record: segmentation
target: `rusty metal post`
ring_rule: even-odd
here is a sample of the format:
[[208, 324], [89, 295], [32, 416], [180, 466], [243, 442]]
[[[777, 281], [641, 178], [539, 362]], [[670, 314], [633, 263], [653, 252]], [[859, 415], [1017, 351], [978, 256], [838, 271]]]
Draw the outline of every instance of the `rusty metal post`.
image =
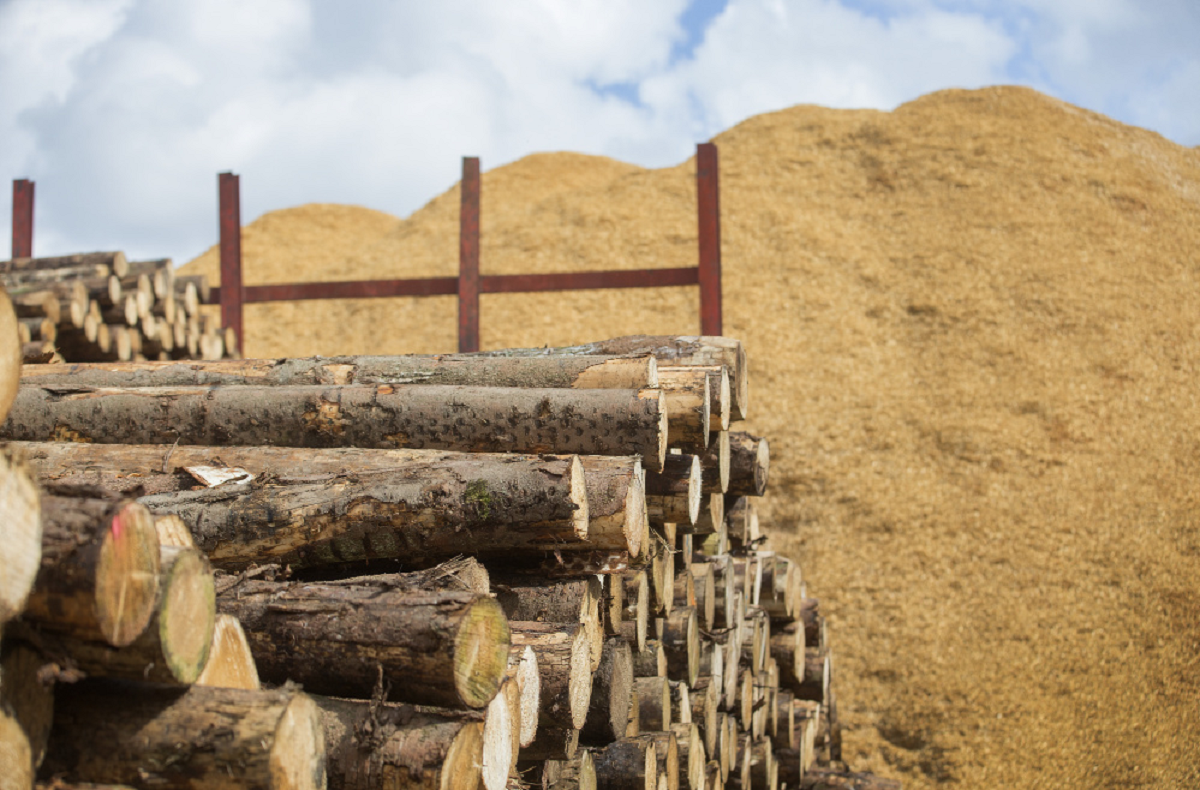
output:
[[34, 182], [26, 179], [13, 180], [12, 225], [12, 241], [11, 258], [32, 257], [32, 246], [34, 203]]
[[239, 352], [244, 353], [243, 316], [243, 305], [244, 297], [242, 269], [239, 177], [232, 172], [219, 173], [220, 293], [222, 327], [232, 328], [237, 338]]
[[699, 252], [698, 275], [700, 290], [700, 305], [701, 335], [722, 335], [721, 254], [718, 151], [714, 143], [697, 144], [696, 164]]
[[479, 259], [480, 245], [480, 165], [478, 157], [464, 157], [461, 185], [460, 230], [460, 266], [458, 288], [459, 353], [479, 351], [480, 341], [479, 313], [480, 277]]

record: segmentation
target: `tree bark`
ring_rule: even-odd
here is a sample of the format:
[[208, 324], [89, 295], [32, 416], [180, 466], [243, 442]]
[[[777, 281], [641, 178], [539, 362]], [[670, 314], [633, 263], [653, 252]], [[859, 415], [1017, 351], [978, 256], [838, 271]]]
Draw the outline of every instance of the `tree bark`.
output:
[[157, 603], [159, 589], [160, 551], [152, 517], [145, 507], [135, 502], [89, 497], [87, 491], [75, 492], [56, 488], [56, 495], [45, 495], [41, 500], [43, 534], [41, 564], [23, 614], [26, 619], [79, 639], [102, 640], [118, 647], [130, 644], [149, 624]]
[[799, 613], [802, 583], [799, 565], [788, 558], [776, 555], [774, 564], [764, 567], [763, 586], [760, 592], [760, 604], [769, 614], [773, 621], [784, 623], [795, 621]]
[[728, 430], [731, 416], [731, 391], [728, 369], [723, 365], [699, 365], [682, 367], [663, 365], [659, 367], [660, 382], [663, 387], [684, 383], [689, 386], [702, 384], [708, 388], [709, 416], [708, 431], [714, 433]]
[[604, 646], [604, 636], [599, 607], [603, 592], [601, 582], [594, 576], [581, 579], [553, 580], [537, 580], [518, 575], [514, 576], [493, 576], [495, 597], [509, 620], [560, 623], [578, 623], [583, 626], [588, 644], [592, 672], [599, 667]]
[[653, 743], [639, 737], [621, 739], [596, 752], [594, 756], [598, 787], [613, 790], [658, 790], [658, 760]]
[[538, 741], [564, 746], [561, 757], [570, 757], [564, 751], [570, 740], [566, 734], [570, 731], [578, 731], [586, 721], [593, 680], [586, 636], [581, 625], [517, 621], [510, 623], [513, 645], [532, 647], [537, 657], [540, 676], [541, 702]]
[[707, 683], [699, 682], [706, 679], [702, 678], [697, 681], [700, 688], [689, 692], [689, 700], [693, 722], [697, 724], [703, 741], [706, 753], [709, 758], [716, 757], [719, 735], [718, 724], [719, 687], [714, 678], [707, 678]]
[[[708, 449], [701, 455], [702, 477], [702, 494], [724, 494], [729, 487], [731, 454], [730, 435], [729, 431], [721, 431], [711, 434]], [[705, 532], [713, 532], [716, 528], [710, 528]]]
[[679, 767], [678, 744], [675, 735], [670, 732], [650, 732], [637, 736], [641, 739], [653, 744], [658, 765], [658, 775], [666, 777], [668, 790], [679, 790]]
[[325, 786], [325, 749], [318, 708], [309, 697], [289, 687], [273, 691], [251, 691], [194, 686], [185, 689], [108, 681], [90, 681], [60, 687], [56, 694], [55, 723], [44, 767], [46, 774], [60, 774], [69, 781], [86, 781], [180, 790], [237, 786], [257, 790], [317, 790]]
[[739, 547], [754, 546], [761, 536], [757, 512], [757, 507], [754, 501], [748, 497], [733, 497], [726, 494], [725, 505], [725, 514], [729, 539], [732, 545]]
[[[628, 640], [635, 651], [645, 650], [651, 605], [651, 598], [648, 575], [645, 570], [630, 570], [620, 576], [618, 583], [624, 585], [625, 608], [621, 630], [622, 635]], [[628, 630], [631, 624], [633, 629], [632, 635]]]
[[699, 675], [699, 635], [698, 622], [695, 607], [682, 607], [672, 611], [667, 618], [665, 634], [662, 641], [668, 664], [668, 677], [673, 680], [685, 682], [689, 687], [694, 685]]
[[712, 631], [714, 626], [716, 603], [716, 577], [711, 564], [706, 562], [694, 562], [689, 570], [692, 577], [695, 599], [699, 621], [699, 626], [702, 631]]
[[711, 416], [711, 402], [707, 375], [704, 369], [661, 367], [660, 372], [660, 387], [664, 394], [668, 416], [668, 447], [679, 449], [686, 453], [702, 454], [706, 449], [709, 441]]
[[624, 735], [628, 721], [634, 682], [633, 660], [629, 643], [618, 636], [605, 641], [601, 662], [595, 673], [586, 720], [580, 732], [580, 738], [583, 743], [602, 744], [611, 743]]
[[604, 579], [604, 591], [601, 603], [601, 612], [606, 636], [618, 636], [621, 632], [621, 624], [624, 618], [625, 598], [625, 590], [623, 580], [619, 577], [610, 576]]
[[[297, 471], [275, 475], [263, 460], [253, 466], [265, 470], [246, 483], [235, 481], [202, 490], [166, 491], [145, 496], [140, 500], [156, 515], [179, 515], [216, 567], [234, 571], [255, 563], [277, 563], [305, 567], [374, 558], [400, 557], [430, 561], [466, 553], [502, 555], [525, 549], [589, 549], [586, 490], [582, 467], [576, 458], [470, 456], [465, 454], [441, 461], [411, 462], [393, 469], [325, 473], [293, 467]], [[270, 451], [264, 455], [303, 458], [303, 453]]]
[[309, 386], [289, 385], [69, 390], [28, 386], [21, 388], [0, 434], [11, 440], [44, 441], [65, 429], [97, 443], [236, 445], [442, 449], [475, 452], [582, 453], [604, 455], [640, 455], [647, 469], [661, 470], [665, 454], [667, 417], [661, 390], [585, 390], [395, 385]]
[[697, 725], [693, 723], [676, 723], [671, 725], [671, 731], [676, 737], [680, 767], [680, 790], [704, 790], [705, 766], [707, 762], [707, 755]]
[[0, 448], [0, 512], [5, 513], [0, 523], [0, 567], [4, 570], [0, 576], [0, 626], [20, 613], [24, 608], [41, 565], [43, 534], [40, 495], [21, 453], [6, 445]]
[[672, 713], [669, 680], [664, 676], [641, 676], [635, 678], [639, 711], [638, 715], [640, 728], [643, 732], [652, 731], [666, 731], [672, 722]]
[[167, 684], [190, 684], [197, 681], [208, 660], [215, 627], [215, 601], [212, 572], [207, 559], [198, 550], [164, 546], [162, 551], [160, 593], [153, 617], [145, 630], [130, 644], [119, 648], [100, 642], [65, 639], [62, 644], [64, 651], [80, 669], [92, 676], [121, 678]]
[[652, 523], [659, 524], [666, 522], [679, 524], [686, 530], [694, 524], [698, 515], [701, 498], [701, 470], [699, 458], [695, 455], [667, 454], [663, 473], [646, 473], [646, 504], [648, 517]]
[[493, 599], [470, 593], [416, 593], [392, 587], [386, 581], [364, 582], [352, 579], [344, 583], [313, 584], [247, 580], [217, 596], [219, 611], [237, 617], [245, 630], [261, 678], [274, 684], [293, 679], [318, 694], [370, 697], [381, 666], [393, 700], [449, 707], [483, 707], [494, 697], [507, 667], [510, 639], [503, 612]]
[[424, 385], [492, 387], [590, 389], [644, 389], [658, 387], [657, 365], [653, 357], [608, 356], [499, 359], [450, 354], [446, 355], [361, 356], [161, 362], [79, 365], [64, 369], [40, 365], [26, 371], [27, 384], [68, 388], [96, 387], [107, 388], [255, 385]]
[[123, 252], [98, 252], [74, 254], [65, 256], [26, 258], [16, 258], [6, 261], [0, 262], [0, 272], [15, 273], [44, 270], [66, 269], [71, 267], [100, 265], [119, 277], [124, 276], [129, 272], [129, 264]]
[[793, 688], [803, 682], [805, 671], [805, 630], [802, 622], [794, 622], [778, 628], [773, 628], [770, 640], [770, 653], [777, 663], [780, 674], [780, 685], [785, 688]]
[[795, 720], [794, 695], [789, 691], [780, 689], [777, 694], [774, 725], [771, 735], [773, 745], [777, 753], [783, 749], [790, 749], [795, 740]]
[[253, 690], [258, 690], [261, 686], [256, 664], [245, 633], [236, 617], [218, 613], [215, 619], [214, 630], [207, 663], [196, 681], [196, 685]]
[[585, 472], [589, 510], [589, 536], [599, 547], [622, 548], [635, 557], [640, 556], [648, 539], [647, 506], [645, 488], [646, 473], [639, 458], [590, 455], [579, 456]]
[[801, 599], [798, 619], [804, 623], [806, 647], [814, 647], [823, 649], [827, 647], [825, 620], [820, 614], [818, 598], [809, 597]]
[[768, 483], [770, 463], [769, 443], [766, 439], [743, 432], [731, 432], [729, 436], [730, 442], [730, 465], [728, 494], [732, 496], [763, 496]]
[[828, 704], [832, 664], [830, 650], [814, 647], [807, 647], [805, 651], [804, 670], [803, 681], [790, 687], [798, 700], [808, 700], [818, 702], [824, 706]]
[[582, 750], [572, 760], [548, 760], [542, 763], [540, 772], [541, 790], [597, 790], [597, 776], [592, 751]]

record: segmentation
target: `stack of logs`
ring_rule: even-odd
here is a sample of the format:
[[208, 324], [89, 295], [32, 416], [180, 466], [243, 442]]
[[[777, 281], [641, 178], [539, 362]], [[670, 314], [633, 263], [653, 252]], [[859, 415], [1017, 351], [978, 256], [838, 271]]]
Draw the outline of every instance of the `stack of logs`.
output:
[[6, 519], [0, 529], [0, 622], [5, 624], [0, 754], [30, 768], [0, 785], [27, 788], [33, 780], [142, 787], [409, 788], [612, 790], [712, 790], [716, 788], [899, 788], [899, 783], [849, 771], [843, 763], [824, 623], [793, 561], [766, 550], [754, 503], [767, 488], [768, 442], [728, 427], [747, 415], [746, 360], [740, 342], [726, 338], [635, 336], [576, 347], [466, 355], [27, 366], [3, 427]]
[[17, 313], [23, 354], [27, 360], [82, 362], [185, 359], [217, 359], [237, 356], [236, 339], [231, 331], [223, 330], [213, 315], [201, 313], [200, 305], [208, 303], [209, 290], [205, 276], [177, 276], [170, 259], [130, 262], [122, 252], [97, 252], [58, 257], [18, 258], [0, 263], [0, 284], [7, 289]]

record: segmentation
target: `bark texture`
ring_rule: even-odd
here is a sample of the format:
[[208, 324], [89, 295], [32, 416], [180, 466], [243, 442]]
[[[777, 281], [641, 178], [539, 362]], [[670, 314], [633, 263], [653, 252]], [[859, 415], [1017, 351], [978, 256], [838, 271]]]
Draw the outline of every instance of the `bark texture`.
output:
[[446, 355], [350, 356], [274, 359], [190, 360], [117, 364], [34, 365], [23, 374], [27, 383], [67, 388], [94, 387], [106, 388], [253, 385], [429, 385], [452, 386], [583, 389], [644, 389], [658, 386], [657, 365], [653, 357], [592, 356], [582, 357], [489, 358], [450, 354]]
[[729, 437], [730, 445], [728, 494], [735, 496], [763, 496], [768, 483], [770, 462], [769, 444], [766, 439], [743, 432], [730, 432]]
[[396, 385], [285, 386], [161, 387], [73, 390], [28, 386], [20, 389], [0, 435], [12, 440], [45, 441], [68, 432], [79, 439], [103, 443], [238, 445], [442, 449], [476, 452], [579, 453], [606, 455], [639, 455], [648, 469], [661, 470], [664, 457], [667, 415], [660, 390], [586, 390]]
[[238, 786], [250, 790], [319, 790], [325, 786], [325, 745], [318, 709], [310, 698], [290, 687], [272, 691], [251, 691], [194, 686], [186, 689], [109, 681], [89, 681], [60, 687], [57, 691], [54, 728], [43, 770], [48, 774], [62, 775], [68, 780], [184, 790]]
[[493, 698], [505, 674], [510, 644], [509, 629], [501, 608], [490, 598], [468, 593], [415, 593], [390, 587], [386, 582], [365, 583], [354, 578], [345, 583], [310, 584], [248, 580], [218, 596], [219, 611], [237, 617], [245, 630], [261, 678], [276, 684], [291, 679], [318, 693], [369, 698], [382, 670], [392, 699], [448, 707], [483, 707]]
[[620, 739], [596, 752], [594, 758], [598, 787], [614, 790], [658, 790], [658, 761], [653, 744], [639, 737]]
[[601, 661], [594, 677], [586, 721], [581, 729], [580, 738], [583, 743], [605, 744], [610, 743], [623, 736], [628, 722], [634, 681], [633, 658], [628, 642], [618, 636], [605, 641]]
[[[33, 769], [39, 767], [43, 759], [53, 720], [53, 680], [42, 678], [40, 672], [45, 662], [40, 654], [28, 644], [19, 641], [7, 640], [0, 654], [0, 711], [5, 711], [15, 720], [26, 739]], [[0, 765], [7, 765], [1, 760]]]

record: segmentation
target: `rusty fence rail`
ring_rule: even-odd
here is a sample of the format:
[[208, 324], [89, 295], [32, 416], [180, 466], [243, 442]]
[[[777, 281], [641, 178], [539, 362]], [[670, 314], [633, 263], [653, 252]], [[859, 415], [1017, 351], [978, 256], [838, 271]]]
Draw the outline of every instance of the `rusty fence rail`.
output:
[[[234, 328], [240, 347], [244, 347], [243, 308], [245, 304], [316, 299], [348, 299], [458, 295], [458, 351], [479, 351], [480, 295], [491, 293], [521, 293], [620, 288], [640, 288], [700, 285], [700, 334], [722, 335], [721, 257], [718, 152], [714, 143], [697, 145], [696, 168], [698, 235], [698, 265], [694, 267], [595, 271], [541, 274], [487, 275], [480, 273], [480, 169], [478, 157], [464, 157], [461, 190], [459, 276], [294, 283], [244, 286], [241, 249], [240, 193], [239, 175], [223, 172], [218, 178], [221, 286], [212, 288], [212, 301], [220, 303], [223, 326]], [[33, 182], [14, 180], [13, 219], [13, 257], [30, 257], [32, 250]]]

